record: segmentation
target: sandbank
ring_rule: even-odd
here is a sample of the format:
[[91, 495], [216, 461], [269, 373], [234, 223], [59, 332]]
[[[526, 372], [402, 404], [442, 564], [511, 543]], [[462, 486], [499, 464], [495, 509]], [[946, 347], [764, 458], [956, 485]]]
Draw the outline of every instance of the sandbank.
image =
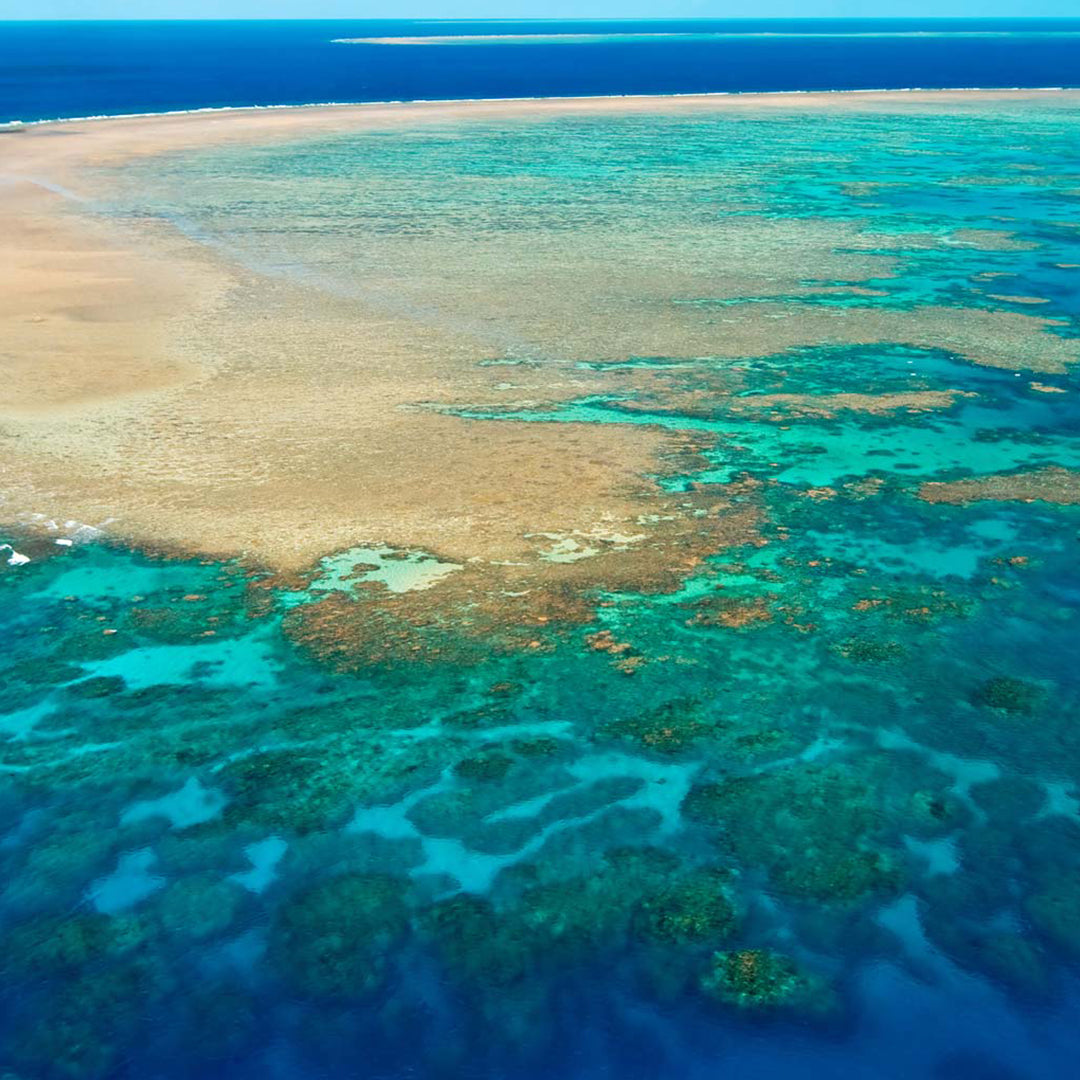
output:
[[[433, 325], [291, 281], [264, 278], [156, 220], [115, 219], [94, 212], [103, 173], [134, 159], [225, 144], [255, 144], [419, 126], [580, 116], [748, 110], [960, 110], [996, 102], [1075, 107], [1077, 91], [913, 91], [413, 103], [228, 110], [7, 126], [0, 134], [0, 299], [4, 392], [0, 408], [0, 519], [26, 526], [57, 520], [103, 525], [119, 540], [197, 555], [247, 558], [276, 572], [302, 571], [333, 551], [377, 543], [433, 552], [471, 568], [493, 567], [501, 589], [540, 578], [574, 586], [670, 587], [700, 558], [721, 546], [754, 539], [755, 515], [722, 491], [682, 500], [663, 491], [655, 477], [684, 467], [701, 447], [687, 436], [643, 426], [471, 421], [451, 414], [455, 406], [506, 403], [500, 343], [472, 325]], [[1073, 355], [1064, 340], [1040, 332], [1049, 322], [1023, 313], [928, 308], [913, 315], [867, 307], [848, 318], [788, 300], [726, 309], [721, 319], [673, 308], [663, 296], [642, 315], [640, 299], [653, 280], [627, 284], [624, 309], [615, 295], [612, 318], [589, 329], [574, 306], [580, 291], [525, 277], [506, 285], [532, 301], [524, 330], [551, 346], [551, 363], [514, 369], [514, 398], [545, 406], [618, 385], [648, 385], [648, 373], [622, 373], [621, 362], [635, 355], [671, 353], [734, 358], [815, 341], [943, 343], [975, 362], [1011, 367], [1039, 335], [1033, 370], [1061, 371]], [[564, 565], [542, 558], [551, 537], [637, 537], [599, 544], [600, 557]], [[870, 275], [854, 252], [852, 279]], [[746, 283], [735, 276], [726, 286], [735, 296]]]

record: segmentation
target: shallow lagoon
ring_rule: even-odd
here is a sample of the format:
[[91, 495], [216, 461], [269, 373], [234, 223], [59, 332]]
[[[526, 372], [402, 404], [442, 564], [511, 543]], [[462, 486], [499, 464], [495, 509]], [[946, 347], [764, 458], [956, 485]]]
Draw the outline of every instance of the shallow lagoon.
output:
[[[106, 538], [65, 546], [39, 530], [5, 536], [27, 560], [0, 561], [2, 800], [3, 1065], [19, 1076], [633, 1076], [1058, 1077], [1075, 1062], [1080, 925], [1080, 735], [1076, 728], [1080, 508], [1039, 499], [942, 503], [919, 498], [924, 482], [1080, 465], [1077, 380], [1055, 362], [1076, 344], [1077, 120], [1069, 111], [1001, 109], [996, 115], [815, 115], [809, 130], [781, 117], [626, 118], [390, 134], [177, 157], [131, 169], [109, 212], [164, 215], [247, 263], [457, 327], [477, 321], [503, 349], [508, 381], [519, 363], [648, 374], [572, 400], [444, 407], [464, 423], [649, 423], [702, 437], [693, 470], [661, 478], [671, 491], [730, 484], [763, 507], [756, 542], [715, 553], [666, 594], [595, 589], [589, 618], [537, 627], [526, 648], [419, 650], [415, 660], [319, 649], [304, 612], [332, 595], [372, 606], [416, 590], [435, 603], [458, 564], [362, 538], [300, 580], [281, 581], [250, 565], [132, 551]], [[700, 351], [700, 312], [883, 313], [914, 320], [931, 303], [957, 312], [1028, 312], [1033, 297], [1049, 325], [1015, 334], [985, 367], [968, 356], [983, 339], [812, 340], [773, 350], [764, 320], [756, 352]], [[669, 332], [670, 349], [631, 357], [588, 349], [655, 316]], [[590, 261], [571, 307], [547, 312], [568, 257]], [[877, 409], [835, 396], [943, 393], [952, 400]], [[590, 558], [586, 534], [551, 538], [550, 559]], [[448, 271], [469, 250], [471, 277]]]

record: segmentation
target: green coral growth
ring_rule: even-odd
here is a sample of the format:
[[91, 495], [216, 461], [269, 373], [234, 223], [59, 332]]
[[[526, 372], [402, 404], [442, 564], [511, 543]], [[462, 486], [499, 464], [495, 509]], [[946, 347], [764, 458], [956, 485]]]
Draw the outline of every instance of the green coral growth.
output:
[[454, 767], [455, 774], [462, 779], [468, 781], [498, 781], [504, 779], [514, 763], [514, 759], [498, 750], [484, 750], [470, 757], [461, 760]]
[[986, 681], [976, 688], [971, 699], [974, 704], [1016, 715], [1028, 715], [1035, 711], [1043, 696], [1040, 688], [1023, 680], [1008, 676], [997, 676]]
[[703, 719], [701, 702], [695, 698], [680, 698], [641, 712], [631, 717], [610, 722], [603, 730], [606, 735], [631, 740], [643, 748], [666, 754], [677, 754], [712, 732], [715, 725]]
[[424, 913], [420, 921], [422, 932], [432, 943], [445, 966], [458, 977], [470, 983], [503, 986], [518, 982], [527, 977], [535, 962], [535, 938], [531, 943], [524, 927], [498, 915], [489, 901], [477, 897], [461, 895], [435, 904]]
[[789, 957], [764, 949], [745, 949], [731, 952], [717, 952], [698, 983], [708, 997], [723, 1003], [750, 1010], [769, 1010], [782, 1007], [821, 1008], [828, 999], [824, 987], [817, 979], [801, 971]]
[[1032, 923], [1056, 949], [1064, 953], [1074, 961], [1080, 960], [1080, 920], [1077, 916], [1080, 911], [1080, 873], [1072, 872], [1055, 878], [1042, 889], [1028, 897], [1024, 906], [1025, 912]]
[[774, 879], [782, 890], [791, 895], [822, 902], [850, 902], [874, 893], [891, 891], [899, 884], [900, 875], [893, 861], [884, 853], [872, 850], [845, 851], [835, 844], [805, 851], [787, 862], [781, 862], [774, 871]]
[[331, 879], [292, 896], [280, 909], [270, 931], [269, 956], [280, 976], [304, 995], [322, 999], [357, 999], [378, 990], [386, 978], [390, 949], [404, 937], [409, 926], [401, 882], [384, 875], [348, 874]]
[[881, 664], [888, 663], [901, 659], [905, 654], [905, 649], [897, 642], [863, 638], [852, 638], [837, 647], [837, 651], [847, 659], [860, 663], [876, 663]]
[[363, 758], [364, 746], [333, 745], [316, 752], [299, 749], [268, 750], [232, 761], [217, 773], [214, 781], [222, 785], [231, 799], [223, 814], [228, 825], [245, 822], [273, 828], [289, 829], [301, 833], [341, 826], [348, 820], [357, 802], [368, 794], [373, 770], [378, 768], [378, 753], [373, 753], [374, 762]]
[[511, 744], [511, 749], [519, 755], [526, 758], [547, 757], [557, 753], [560, 745], [558, 739], [548, 736], [539, 736], [531, 739], [516, 739]]
[[116, 920], [101, 914], [77, 914], [66, 918], [38, 918], [14, 927], [5, 937], [3, 943], [3, 971], [9, 975], [54, 975], [100, 960], [114, 949], [116, 941]]
[[684, 818], [709, 827], [718, 843], [729, 850], [746, 867], [765, 867], [776, 887], [792, 897], [826, 903], [848, 903], [874, 893], [893, 890], [900, 880], [892, 857], [871, 842], [885, 825], [880, 801], [864, 779], [841, 766], [799, 766], [694, 786], [681, 804]]
[[639, 932], [645, 937], [667, 945], [696, 944], [706, 942], [720, 943], [734, 934], [737, 924], [736, 912], [726, 892], [730, 876], [722, 871], [706, 869], [693, 872], [642, 901], [636, 922]]
[[[600, 954], [621, 949], [626, 941], [640, 904], [648, 897], [659, 895], [679, 869], [679, 861], [667, 852], [647, 847], [628, 847], [611, 850], [591, 874], [572, 878], [526, 885], [513, 905], [507, 909], [507, 916], [520, 921], [537, 942], [542, 956], [567, 962], [595, 961]], [[532, 868], [525, 868], [520, 872], [524, 877]]]
[[146, 1007], [159, 997], [165, 985], [162, 975], [146, 963], [137, 960], [103, 971], [88, 972], [63, 984], [47, 1003], [43, 1012], [19, 1030], [11, 1048], [15, 1060], [35, 1077], [52, 1080], [102, 1080], [113, 1075], [143, 1023]]

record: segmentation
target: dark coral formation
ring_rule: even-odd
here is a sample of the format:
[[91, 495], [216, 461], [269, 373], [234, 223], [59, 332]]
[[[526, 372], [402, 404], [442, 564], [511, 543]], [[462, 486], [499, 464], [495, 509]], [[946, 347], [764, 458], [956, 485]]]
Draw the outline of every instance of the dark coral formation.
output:
[[715, 731], [717, 725], [709, 717], [702, 701], [696, 698], [684, 698], [670, 701], [623, 719], [612, 720], [604, 729], [605, 734], [628, 739], [644, 749], [666, 754], [677, 754]]
[[661, 891], [642, 900], [636, 922], [639, 932], [645, 937], [669, 946], [681, 946], [689, 944], [720, 944], [734, 934], [738, 924], [737, 913], [727, 893], [731, 876], [722, 871], [705, 869], [692, 872], [675, 880]]
[[701, 989], [709, 997], [721, 1003], [751, 1010], [770, 1010], [782, 1007], [827, 1008], [829, 1003], [827, 994], [817, 980], [803, 972], [789, 957], [764, 949], [745, 949], [736, 951], [716, 953], [700, 980]]
[[362, 998], [383, 986], [392, 961], [392, 950], [408, 931], [408, 917], [401, 884], [388, 876], [347, 873], [295, 894], [282, 906], [270, 931], [269, 957], [280, 977], [300, 994], [319, 999], [346, 1000]]
[[1038, 706], [1043, 696], [1041, 689], [1027, 681], [1008, 676], [996, 676], [979, 685], [972, 694], [971, 700], [977, 705], [1015, 715], [1026, 715], [1032, 713]]
[[789, 896], [819, 903], [846, 903], [896, 889], [899, 879], [895, 856], [873, 844], [884, 832], [879, 800], [857, 773], [839, 766], [825, 767], [804, 766], [714, 783], [704, 783], [693, 787], [682, 806], [686, 817], [708, 827], [720, 845], [729, 850], [747, 868], [766, 868], [775, 886]]

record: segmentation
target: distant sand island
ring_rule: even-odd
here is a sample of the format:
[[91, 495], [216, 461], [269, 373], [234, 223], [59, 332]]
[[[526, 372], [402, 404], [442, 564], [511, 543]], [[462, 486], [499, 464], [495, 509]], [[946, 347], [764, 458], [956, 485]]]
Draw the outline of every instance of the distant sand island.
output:
[[538, 42], [580, 42], [669, 38], [691, 39], [701, 37], [728, 36], [713, 34], [697, 34], [681, 32], [658, 33], [593, 33], [513, 34], [437, 35], [390, 37], [360, 37], [331, 39], [333, 44], [439, 44], [496, 42], [503, 43]]
[[773, 31], [739, 32], [708, 31], [694, 32], [609, 32], [506, 34], [471, 34], [382, 37], [352, 37], [331, 39], [332, 44], [425, 45], [496, 43], [500, 44], [599, 43], [650, 41], [665, 39], [692, 41], [696, 40], [778, 38], [917, 38], [945, 36], [957, 38], [1079, 36], [1077, 31], [1041, 31], [1037, 30], [1013, 31], [967, 30], [930, 31], [924, 30], [845, 32], [819, 30], [815, 31]]

